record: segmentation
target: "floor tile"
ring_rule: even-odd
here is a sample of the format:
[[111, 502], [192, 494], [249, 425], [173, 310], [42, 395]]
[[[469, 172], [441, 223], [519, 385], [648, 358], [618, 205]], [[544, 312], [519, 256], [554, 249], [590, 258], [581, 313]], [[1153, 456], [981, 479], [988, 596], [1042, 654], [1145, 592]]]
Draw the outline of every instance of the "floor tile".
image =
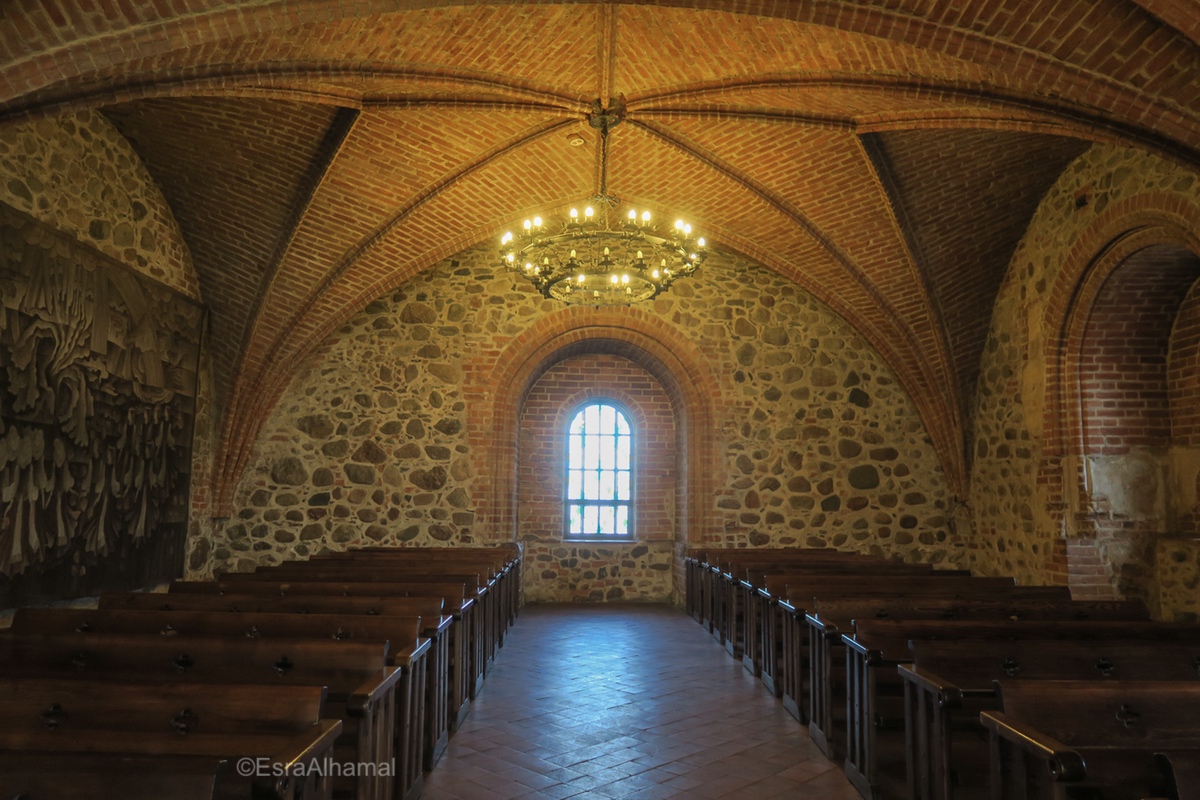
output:
[[681, 612], [666, 606], [526, 606], [509, 632], [480, 695], [434, 771], [426, 777], [425, 800], [488, 800], [492, 798], [544, 798], [548, 800], [665, 799], [804, 798], [808, 800], [850, 800], [857, 795], [847, 781], [811, 742], [804, 728], [699, 625]]

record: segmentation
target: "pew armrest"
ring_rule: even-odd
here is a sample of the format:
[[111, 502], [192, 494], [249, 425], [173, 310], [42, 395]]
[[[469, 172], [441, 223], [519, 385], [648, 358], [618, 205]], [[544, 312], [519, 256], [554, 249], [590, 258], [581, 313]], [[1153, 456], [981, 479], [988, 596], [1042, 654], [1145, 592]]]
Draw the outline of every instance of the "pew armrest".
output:
[[805, 616], [805, 623], [817, 634], [836, 641], [842, 638], [844, 625], [839, 627], [839, 621], [820, 617], [815, 613], [807, 613]]
[[[898, 665], [898, 670], [902, 679], [913, 684], [921, 691], [935, 695], [938, 699], [938, 706], [945, 708], [953, 708], [960, 707], [965, 693], [959, 686], [936, 674], [910, 663]], [[993, 691], [988, 694], [993, 695]]]
[[290, 793], [290, 784], [298, 778], [311, 772], [306, 765], [313, 760], [326, 758], [331, 754], [334, 743], [343, 730], [343, 723], [339, 720], [320, 720], [308, 730], [294, 736], [282, 750], [272, 756], [268, 774], [255, 776], [252, 785], [252, 797], [256, 800], [267, 798], [274, 800], [286, 800]]
[[389, 667], [367, 680], [349, 695], [346, 706], [348, 714], [354, 717], [364, 717], [372, 707], [390, 691], [393, 691], [403, 672], [402, 667]]
[[1087, 772], [1084, 760], [1075, 749], [1032, 728], [1010, 718], [1002, 712], [985, 711], [980, 714], [980, 722], [992, 735], [1000, 737], [1045, 760], [1051, 774], [1056, 781], [1078, 781], [1083, 779]]
[[398, 652], [394, 660], [394, 664], [407, 669], [411, 669], [413, 663], [428, 652], [431, 646], [431, 640], [428, 638], [419, 638], [412, 646], [404, 650]]

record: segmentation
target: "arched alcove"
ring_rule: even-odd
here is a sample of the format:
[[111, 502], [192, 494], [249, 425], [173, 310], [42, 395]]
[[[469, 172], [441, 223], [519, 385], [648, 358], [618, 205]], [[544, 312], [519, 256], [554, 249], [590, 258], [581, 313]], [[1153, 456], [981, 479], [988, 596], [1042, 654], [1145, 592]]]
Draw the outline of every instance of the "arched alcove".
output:
[[[527, 561], [535, 567], [524, 572], [526, 599], [536, 601], [609, 600], [671, 601], [674, 593], [672, 565], [678, 534], [676, 509], [683, 497], [679, 475], [686, 472], [685, 448], [678, 446], [684, 408], [677, 391], [673, 397], [651, 371], [635, 360], [607, 351], [619, 343], [592, 339], [549, 356], [553, 363], [531, 384], [518, 409], [517, 476], [517, 538], [523, 543]], [[567, 430], [574, 415], [587, 403], [601, 401], [614, 405], [627, 417], [632, 433], [632, 492], [630, 538], [570, 537], [564, 511], [566, 491]]]
[[[675, 430], [674, 511], [669, 545], [672, 555], [671, 575], [678, 572], [683, 548], [690, 542], [702, 541], [717, 522], [710, 501], [717, 471], [713, 404], [721, 394], [703, 356], [673, 328], [662, 326], [642, 310], [565, 309], [540, 320], [495, 360], [495, 369], [476, 390], [489, 397], [489, 459], [480, 499], [495, 538], [520, 540], [518, 466], [520, 460], [519, 425], [521, 411], [533, 387], [545, 373], [568, 359], [602, 355], [626, 359], [655, 381], [671, 404]], [[531, 560], [531, 573], [540, 568]], [[559, 558], [572, 559], [569, 551]]]
[[1065, 494], [1069, 505], [1067, 549], [1073, 593], [1083, 596], [1129, 595], [1156, 604], [1155, 549], [1161, 539], [1194, 530], [1195, 484], [1200, 462], [1191, 452], [1197, 410], [1191, 385], [1197, 381], [1196, 354], [1200, 342], [1194, 285], [1200, 275], [1200, 258], [1185, 238], [1160, 227], [1135, 229], [1110, 243], [1093, 261], [1079, 285], [1067, 317], [1060, 355]]

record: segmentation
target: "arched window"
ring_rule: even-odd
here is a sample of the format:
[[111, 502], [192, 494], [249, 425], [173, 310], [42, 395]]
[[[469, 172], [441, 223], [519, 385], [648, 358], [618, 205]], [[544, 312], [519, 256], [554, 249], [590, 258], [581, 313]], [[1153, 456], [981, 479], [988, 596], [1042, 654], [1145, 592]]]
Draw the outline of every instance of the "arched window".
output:
[[566, 537], [583, 539], [632, 538], [632, 431], [626, 416], [608, 401], [595, 401], [584, 406], [572, 417], [568, 430], [567, 487], [565, 502]]

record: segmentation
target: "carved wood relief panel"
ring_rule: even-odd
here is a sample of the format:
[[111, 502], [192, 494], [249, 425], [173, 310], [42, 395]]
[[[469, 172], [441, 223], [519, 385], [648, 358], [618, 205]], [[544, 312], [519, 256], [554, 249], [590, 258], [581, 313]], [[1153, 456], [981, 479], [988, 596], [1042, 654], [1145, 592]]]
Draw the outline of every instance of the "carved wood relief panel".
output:
[[186, 532], [197, 367], [204, 311], [200, 305], [10, 207], [0, 204], [0, 608], [147, 585], [179, 575]]

